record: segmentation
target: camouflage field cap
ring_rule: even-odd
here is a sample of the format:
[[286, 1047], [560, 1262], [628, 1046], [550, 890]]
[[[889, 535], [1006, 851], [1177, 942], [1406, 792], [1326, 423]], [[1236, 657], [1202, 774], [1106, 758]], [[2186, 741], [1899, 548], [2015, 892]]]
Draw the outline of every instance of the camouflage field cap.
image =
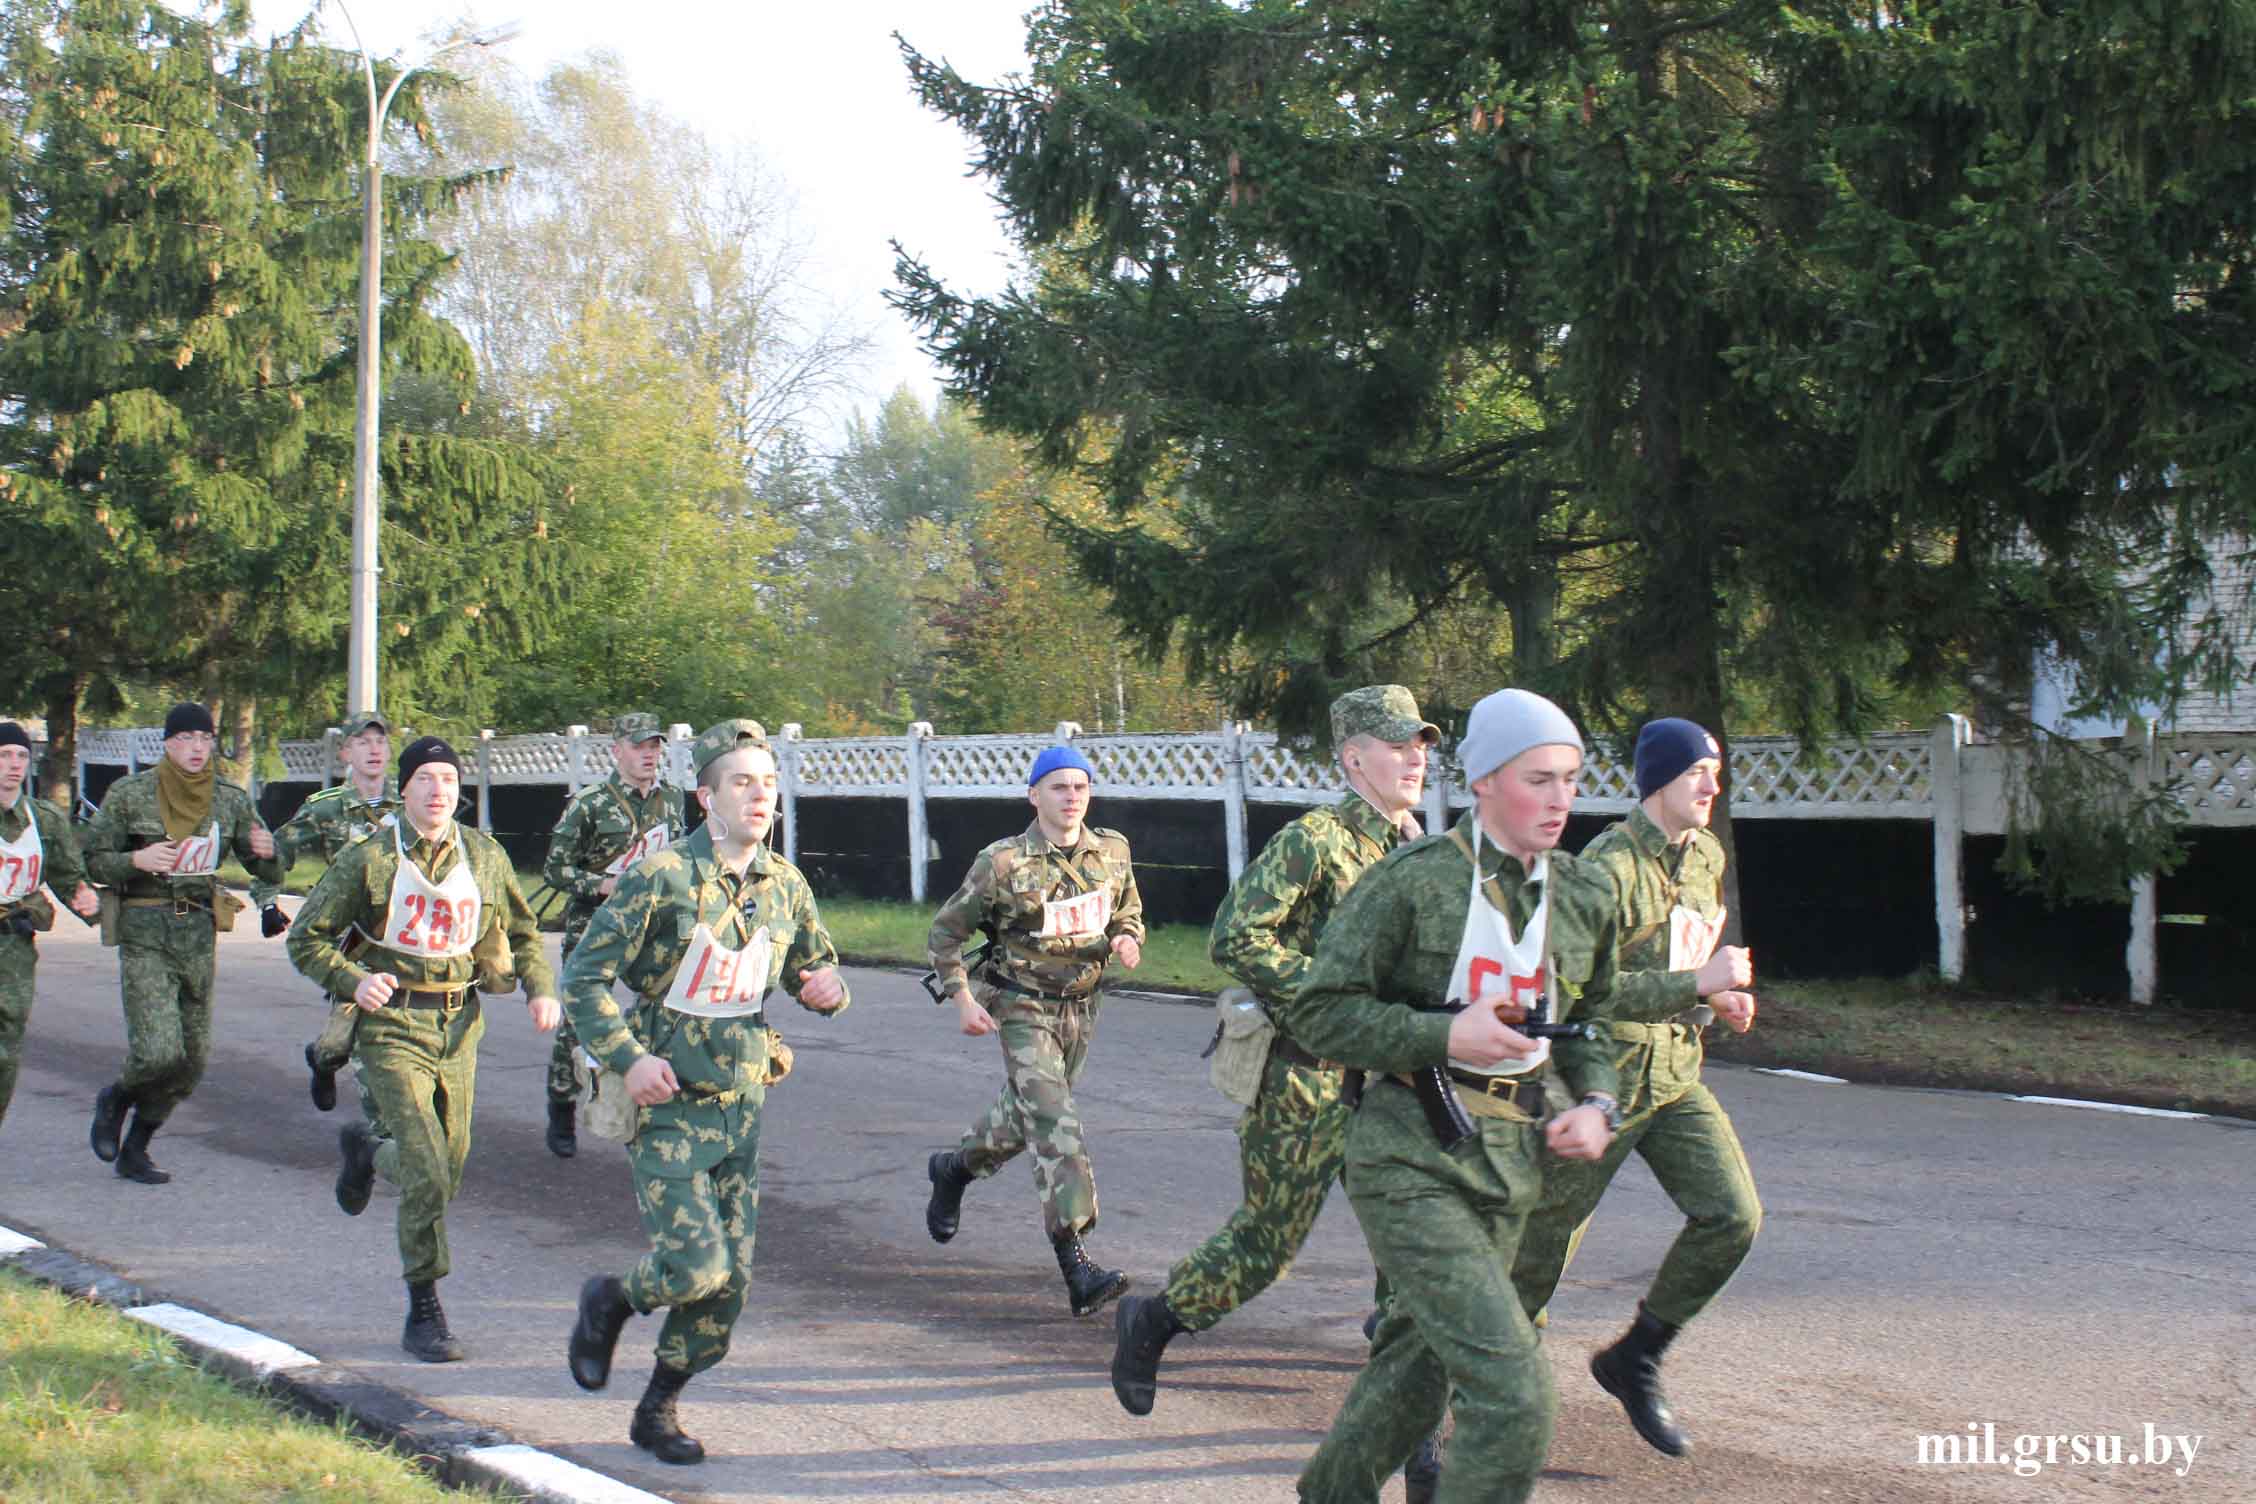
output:
[[1330, 712], [1333, 743], [1335, 749], [1356, 735], [1370, 735], [1383, 742], [1398, 743], [1416, 738], [1431, 744], [1440, 740], [1439, 727], [1423, 719], [1413, 695], [1406, 687], [1390, 684], [1364, 687], [1346, 693], [1333, 702]]
[[663, 738], [664, 734], [655, 715], [641, 712], [619, 714], [615, 719], [613, 734], [615, 740], [636, 743]]
[[387, 718], [375, 710], [364, 710], [348, 714], [339, 723], [340, 734], [348, 739], [371, 727], [379, 729], [389, 736], [393, 729]]
[[734, 719], [715, 724], [700, 734], [693, 743], [691, 757], [693, 776], [700, 777], [710, 763], [740, 748], [750, 746], [768, 750], [769, 745], [764, 728], [757, 720]]

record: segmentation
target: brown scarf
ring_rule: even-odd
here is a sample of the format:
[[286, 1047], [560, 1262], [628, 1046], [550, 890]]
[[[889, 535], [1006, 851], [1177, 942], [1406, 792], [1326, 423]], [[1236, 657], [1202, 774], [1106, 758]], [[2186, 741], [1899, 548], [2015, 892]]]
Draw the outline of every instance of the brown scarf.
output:
[[167, 756], [157, 763], [157, 790], [159, 811], [168, 840], [176, 841], [203, 833], [209, 827], [215, 780], [215, 766], [209, 763], [198, 774], [185, 773]]

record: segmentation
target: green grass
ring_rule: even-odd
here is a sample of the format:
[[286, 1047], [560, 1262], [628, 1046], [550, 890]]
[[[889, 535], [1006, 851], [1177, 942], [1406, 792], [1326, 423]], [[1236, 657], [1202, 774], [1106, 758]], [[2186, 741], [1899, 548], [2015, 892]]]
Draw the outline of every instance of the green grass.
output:
[[399, 1457], [331, 1426], [317, 1425], [289, 1416], [191, 1365], [163, 1333], [104, 1308], [67, 1299], [10, 1271], [0, 1271], [0, 1500], [61, 1504], [205, 1504], [209, 1501], [334, 1501], [338, 1504], [434, 1504], [458, 1498]]
[[[923, 966], [929, 963], [926, 946], [933, 910], [899, 903], [849, 899], [819, 901], [822, 918], [841, 954], [853, 962]], [[1118, 987], [1167, 991], [1213, 992], [1232, 984], [1230, 979], [1207, 960], [1207, 928], [1179, 924], [1154, 926], [1146, 939], [1139, 967], [1134, 972], [1108, 968], [1108, 983]]]

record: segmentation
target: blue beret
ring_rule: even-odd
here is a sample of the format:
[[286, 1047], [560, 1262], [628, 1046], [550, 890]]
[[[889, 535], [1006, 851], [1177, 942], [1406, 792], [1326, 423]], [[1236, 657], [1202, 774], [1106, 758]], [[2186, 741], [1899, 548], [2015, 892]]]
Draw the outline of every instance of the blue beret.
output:
[[1035, 758], [1028, 776], [1028, 787], [1035, 787], [1048, 775], [1061, 769], [1079, 769], [1094, 782], [1097, 770], [1078, 749], [1070, 745], [1060, 744], [1045, 749]]

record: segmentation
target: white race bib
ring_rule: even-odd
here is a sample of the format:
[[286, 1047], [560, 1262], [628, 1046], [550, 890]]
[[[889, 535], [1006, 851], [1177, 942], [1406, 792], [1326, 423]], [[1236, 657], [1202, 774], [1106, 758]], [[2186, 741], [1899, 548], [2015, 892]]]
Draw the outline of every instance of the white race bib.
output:
[[215, 875], [219, 865], [222, 841], [219, 824], [216, 819], [205, 833], [178, 841], [174, 860], [165, 875], [182, 877]]
[[672, 842], [669, 827], [662, 823], [643, 831], [628, 849], [604, 869], [605, 875], [615, 877], [623, 875], [646, 857], [668, 848]]
[[1112, 895], [1108, 886], [1068, 898], [1046, 900], [1043, 907], [1043, 923], [1037, 934], [1039, 939], [1101, 935], [1109, 924], [1112, 914]]
[[732, 950], [720, 944], [708, 925], [700, 922], [696, 927], [664, 1002], [668, 1009], [693, 1016], [722, 1019], [742, 1016], [759, 1011], [768, 986], [774, 946], [767, 927], [762, 926], [742, 948]]
[[460, 854], [454, 868], [443, 882], [433, 885], [406, 855], [401, 832], [395, 827], [395, 847], [400, 854], [379, 944], [405, 955], [439, 959], [469, 955], [480, 933], [482, 902], [466, 851]]
[[1670, 914], [1670, 942], [1668, 971], [1698, 970], [1712, 957], [1725, 926], [1728, 911], [1720, 908], [1711, 921], [1686, 907], [1678, 904]]
[[26, 795], [23, 804], [26, 820], [25, 831], [13, 841], [0, 842], [0, 902], [12, 902], [29, 897], [39, 886], [43, 873], [43, 850], [36, 815]]
[[[1539, 857], [1529, 880], [1542, 883], [1542, 895], [1524, 936], [1514, 937], [1509, 919], [1482, 895], [1479, 856], [1483, 834], [1477, 818], [1473, 823], [1473, 872], [1467, 919], [1449, 981], [1448, 998], [1474, 1006], [1510, 1001], [1531, 1012], [1541, 1004], [1548, 979], [1544, 949], [1547, 938], [1548, 854]], [[1550, 1059], [1550, 1040], [1541, 1040], [1535, 1054], [1486, 1067], [1451, 1059], [1452, 1067], [1485, 1075], [1521, 1075], [1537, 1070]]]

